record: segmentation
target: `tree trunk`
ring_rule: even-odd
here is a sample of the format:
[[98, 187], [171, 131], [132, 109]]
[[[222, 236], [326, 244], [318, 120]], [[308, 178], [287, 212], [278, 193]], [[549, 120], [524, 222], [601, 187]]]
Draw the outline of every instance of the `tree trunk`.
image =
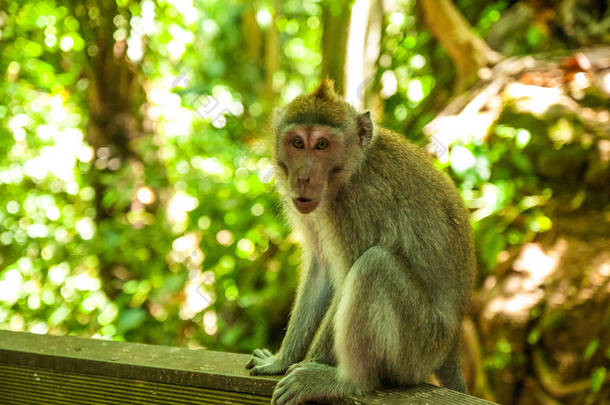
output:
[[343, 0], [330, 3], [323, 2], [322, 17], [323, 28], [322, 39], [322, 60], [321, 79], [328, 77], [334, 80], [337, 93], [343, 95], [345, 90], [345, 65], [347, 53], [347, 45], [348, 33], [351, 11], [350, 0]]
[[244, 11], [242, 15], [242, 29], [243, 39], [245, 44], [248, 57], [253, 61], [260, 62], [262, 52], [262, 33], [257, 21], [256, 20], [256, 10], [252, 5]]
[[366, 36], [371, 6], [371, 0], [356, 0], [351, 11], [351, 18], [347, 43], [347, 55], [345, 72], [346, 72], [345, 92], [347, 101], [359, 110], [362, 108], [364, 99], [364, 91], [368, 81], [364, 73]]
[[368, 101], [370, 94], [370, 85], [373, 81], [376, 70], [376, 63], [380, 53], [383, 19], [383, 6], [381, 0], [356, 0], [352, 9], [347, 46], [346, 75], [346, 100], [358, 110], [371, 105]]
[[457, 77], [454, 90], [457, 94], [477, 82], [479, 70], [485, 67], [494, 65], [502, 59], [501, 55], [492, 50], [484, 41], [474, 33], [469, 23], [461, 14], [450, 0], [420, 0], [426, 26], [445, 49], [454, 63]]
[[372, 89], [370, 84], [375, 84], [375, 74], [377, 71], [377, 62], [380, 55], [381, 47], [381, 40], [383, 36], [383, 18], [385, 14], [384, 6], [382, 0], [372, 0], [367, 29], [364, 56], [364, 81], [361, 92], [361, 96], [367, 109], [371, 109], [372, 116], [379, 117], [383, 115], [382, 107], [383, 103], [379, 93], [378, 88]]
[[[142, 182], [143, 170], [137, 170], [137, 166], [141, 165], [141, 158], [131, 147], [132, 141], [142, 135], [142, 121], [138, 114], [139, 107], [145, 102], [146, 97], [136, 70], [126, 56], [127, 46], [126, 40], [114, 41], [113, 34], [116, 28], [113, 22], [114, 17], [120, 13], [126, 14], [126, 10], [119, 10], [115, 1], [99, 2], [100, 15], [93, 25], [87, 16], [86, 8], [75, 5], [74, 9], [81, 26], [81, 33], [86, 42], [95, 45], [95, 52], [91, 54], [85, 69], [89, 84], [89, 120], [87, 128], [87, 142], [95, 149], [95, 156], [90, 174], [90, 183], [95, 191], [94, 203], [96, 211], [96, 222], [98, 226], [105, 221], [110, 221], [130, 210], [129, 198], [124, 193], [132, 193], [135, 185]], [[106, 294], [112, 299], [117, 293], [110, 281], [114, 279], [112, 272], [117, 263], [104, 261], [102, 254], [99, 266]], [[133, 170], [128, 176], [127, 187], [119, 192], [114, 184], [119, 176], [118, 171], [127, 165]], [[110, 193], [121, 194], [122, 203], [118, 204], [113, 203], [119, 196], [108, 198]]]
[[265, 53], [264, 57], [265, 63], [265, 100], [275, 100], [275, 93], [273, 89], [273, 77], [279, 66], [279, 34], [277, 26], [277, 20], [279, 12], [279, 5], [276, 1], [274, 4], [274, 12], [272, 22], [265, 33]]

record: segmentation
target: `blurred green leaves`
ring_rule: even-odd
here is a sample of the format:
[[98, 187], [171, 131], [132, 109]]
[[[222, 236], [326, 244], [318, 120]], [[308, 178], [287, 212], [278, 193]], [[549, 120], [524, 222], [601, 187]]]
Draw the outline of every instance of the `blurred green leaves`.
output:
[[593, 369], [591, 376], [591, 390], [593, 393], [597, 393], [601, 388], [606, 378], [607, 370], [605, 367], [601, 366], [602, 367], [597, 367]]
[[[293, 294], [300, 258], [296, 240], [285, 224], [273, 187], [269, 143], [273, 107], [315, 86], [322, 63], [322, 2], [315, 0], [281, 2], [132, 0], [98, 1], [0, 1], [0, 309], [0, 328], [239, 351], [279, 346]], [[471, 211], [482, 280], [523, 244], [552, 229], [557, 210], [575, 210], [591, 201], [591, 192], [580, 178], [590, 158], [591, 138], [581, 117], [561, 110], [537, 117], [508, 102], [499, 118], [474, 136], [444, 146], [448, 159], [438, 165], [452, 175]], [[416, 1], [398, 0], [395, 8], [380, 16], [379, 50], [370, 77], [362, 78], [366, 103], [378, 122], [422, 145], [428, 141], [421, 130], [451, 98], [454, 72], [450, 59], [419, 23]], [[480, 35], [492, 35], [499, 18], [512, 9], [507, 1], [455, 1]], [[546, 49], [549, 43], [548, 35], [525, 20], [523, 29], [510, 38], [512, 55]], [[509, 340], [499, 339], [484, 364], [493, 373], [523, 359]], [[590, 374], [591, 388], [594, 392], [606, 377], [606, 368], [598, 367]], [[106, 117], [99, 101], [127, 101]], [[537, 344], [547, 324], [527, 334], [529, 344]], [[585, 94], [585, 102], [604, 107], [606, 98]], [[582, 355], [590, 358], [598, 349], [593, 340]], [[108, 71], [122, 72], [115, 76], [103, 76]]]
[[[0, 198], [0, 327], [44, 333], [66, 333], [169, 344], [176, 343], [244, 351], [267, 343], [270, 318], [261, 304], [280, 285], [294, 285], [297, 261], [290, 259], [297, 251], [278, 215], [279, 211], [270, 181], [268, 151], [262, 143], [254, 143], [272, 104], [256, 99], [256, 83], [261, 81], [258, 60], [244, 61], [244, 39], [235, 26], [245, 9], [243, 4], [232, 3], [229, 8], [219, 2], [200, 4], [125, 0], [112, 4], [21, 1], [5, 1], [0, 14], [0, 69], [5, 79], [0, 82], [0, 180], [2, 191]], [[150, 97], [137, 106], [132, 116], [144, 123], [142, 134], [128, 145], [117, 145], [130, 152], [122, 156], [116, 145], [91, 145], [91, 93], [97, 91], [96, 70], [102, 69], [100, 38], [111, 38], [115, 47], [126, 45], [126, 58]], [[306, 63], [317, 58], [319, 66], [319, 11], [313, 3], [276, 22], [292, 54], [285, 60], [302, 70], [277, 70], [277, 90], [291, 85], [294, 93], [306, 87], [300, 76], [314, 73], [316, 64]], [[199, 116], [188, 93], [178, 95], [168, 86], [171, 78], [188, 71], [189, 89], [224, 102], [230, 99], [229, 110], [222, 112], [226, 123]], [[287, 308], [292, 293], [289, 287], [275, 299]], [[251, 319], [257, 319], [259, 332], [253, 333]], [[278, 277], [279, 263], [285, 263], [283, 275]], [[242, 67], [227, 73], [227, 65]]]

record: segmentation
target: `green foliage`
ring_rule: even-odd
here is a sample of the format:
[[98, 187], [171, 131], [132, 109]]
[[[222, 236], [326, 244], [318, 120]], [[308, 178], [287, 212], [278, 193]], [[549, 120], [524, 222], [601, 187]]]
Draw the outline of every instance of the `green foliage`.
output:
[[[0, 174], [2, 193], [0, 200], [0, 285], [0, 327], [44, 333], [64, 333], [148, 342], [243, 350], [269, 343], [270, 322], [284, 322], [269, 315], [269, 302], [288, 308], [300, 255], [279, 214], [279, 206], [270, 184], [268, 151], [263, 144], [250, 144], [251, 133], [261, 129], [272, 104], [254, 99], [263, 80], [256, 60], [244, 63], [244, 36], [233, 27], [239, 23], [244, 5], [207, 2], [196, 9], [185, 4], [122, 1], [109, 8], [94, 6], [10, 1], [1, 13], [0, 69], [7, 80], [0, 81], [0, 95], [6, 102], [0, 109]], [[89, 144], [89, 99], [100, 34], [127, 40], [127, 57], [155, 96], [140, 101], [160, 127], [156, 134], [147, 133], [123, 147], [138, 159], [114, 158], [115, 146], [95, 151]], [[311, 54], [317, 54], [313, 44], [319, 31], [302, 22], [319, 11], [313, 5], [278, 24], [287, 42], [297, 33]], [[288, 69], [276, 86], [295, 85], [292, 92], [302, 92], [305, 81], [293, 82], [299, 74], [290, 64], [302, 62], [300, 51], [286, 59]], [[217, 109], [212, 116], [198, 116], [206, 99], [231, 100], [230, 111]], [[178, 95], [166, 84], [171, 77], [186, 76], [189, 91]], [[137, 52], [145, 38], [146, 52]]]
[[596, 393], [600, 390], [605, 379], [606, 378], [607, 370], [605, 367], [598, 367], [594, 369], [593, 370], [591, 376], [591, 392]]
[[383, 37], [375, 75], [366, 83], [373, 92], [379, 91], [380, 98], [371, 101], [376, 104], [370, 105], [371, 111], [382, 111], [383, 115], [377, 118], [385, 126], [400, 133], [404, 133], [413, 141], [424, 144], [425, 140], [422, 134], [422, 129], [434, 116], [434, 109], [449, 97], [451, 85], [455, 73], [446, 52], [438, 46], [415, 16], [416, 10], [414, 1], [400, 1], [399, 3], [404, 12], [395, 12], [386, 14], [382, 27]]
[[551, 197], [559, 198], [580, 189], [584, 195], [577, 194], [563, 210], [578, 209], [582, 203], [582, 198], [587, 194], [586, 187], [580, 180], [580, 171], [586, 163], [588, 150], [591, 146], [578, 117], [549, 113], [542, 119], [535, 117], [529, 113], [519, 112], [508, 105], [490, 130], [490, 134], [486, 140], [473, 139], [467, 143], [452, 146], [448, 163], [473, 213], [473, 223], [475, 231], [475, 241], [481, 262], [483, 275], [494, 271], [500, 252], [533, 240], [536, 234], [549, 231], [552, 226], [551, 218], [557, 208], [548, 205]]
[[[268, 142], [273, 107], [317, 85], [321, 68], [322, 2], [317, 0], [276, 2], [131, 0], [97, 2], [0, 0], [0, 291], [0, 328], [237, 351], [279, 346], [296, 282], [301, 253], [283, 218], [273, 189]], [[481, 279], [493, 273], [502, 257], [553, 228], [556, 209], [576, 210], [595, 201], [594, 187], [580, 181], [592, 147], [585, 121], [571, 111], [549, 111], [542, 117], [519, 110], [509, 101], [485, 137], [461, 139], [450, 148], [447, 162], [438, 165], [452, 175], [472, 211]], [[421, 144], [427, 142], [421, 130], [450, 99], [455, 72], [448, 56], [422, 27], [415, 1], [401, 0], [382, 19], [380, 50], [372, 76], [364, 78], [369, 106], [379, 122]], [[460, 0], [455, 2], [480, 36], [489, 36], [498, 21], [511, 10], [507, 1]], [[547, 32], [529, 21], [511, 38], [514, 55], [557, 47]], [[500, 339], [483, 364], [493, 374], [526, 359], [508, 339]], [[557, 314], [544, 319], [526, 335], [530, 346], [539, 343], [544, 330], [563, 327], [565, 318]], [[581, 101], [584, 107], [609, 108], [605, 95], [586, 93]], [[592, 340], [581, 355], [592, 360], [604, 350], [602, 340]], [[599, 366], [590, 375], [591, 391], [599, 391], [607, 369]], [[540, 307], [535, 307], [530, 318], [540, 317]], [[108, 72], [121, 72], [108, 81]], [[105, 89], [113, 91], [103, 99]]]

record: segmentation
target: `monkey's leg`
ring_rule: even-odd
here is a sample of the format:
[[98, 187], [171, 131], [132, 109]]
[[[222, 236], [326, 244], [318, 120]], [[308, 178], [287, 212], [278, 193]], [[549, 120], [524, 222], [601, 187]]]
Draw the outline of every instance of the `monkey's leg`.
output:
[[287, 331], [280, 350], [275, 356], [267, 350], [255, 350], [251, 359], [245, 367], [251, 369], [250, 374], [255, 375], [283, 374], [290, 365], [302, 361], [317, 329], [328, 307], [331, 295], [331, 289], [328, 271], [315, 260], [312, 260], [311, 266], [306, 272], [298, 290], [294, 308], [289, 320]]
[[347, 276], [341, 290], [337, 292], [338, 304], [334, 320], [334, 349], [336, 353], [338, 366], [334, 367], [314, 362], [304, 362], [291, 367], [288, 374], [278, 383], [271, 402], [278, 405], [289, 405], [311, 400], [327, 401], [355, 394], [365, 393], [380, 386], [382, 376], [389, 376], [396, 381], [411, 380], [400, 373], [406, 368], [402, 356], [405, 352], [403, 346], [412, 339], [405, 339], [409, 329], [408, 321], [405, 313], [400, 307], [421, 305], [421, 296], [409, 282], [407, 273], [398, 259], [390, 252], [382, 248], [373, 248], [368, 250], [355, 262]]
[[459, 340], [457, 337], [454, 346], [441, 366], [435, 373], [438, 378], [444, 387], [466, 393], [467, 391], [459, 361]]
[[422, 306], [420, 293], [411, 282], [404, 264], [388, 249], [380, 247], [373, 247], [364, 252], [355, 262], [346, 277], [341, 298], [335, 319], [335, 348], [339, 369], [339, 374], [349, 382], [354, 391], [361, 392], [370, 391], [381, 385], [382, 377], [397, 381], [406, 379], [401, 375], [395, 375], [405, 370], [404, 346], [410, 344], [408, 335], [414, 330], [408, 307]]
[[[334, 351], [334, 323], [339, 297], [334, 297], [329, 308], [324, 317], [304, 361], [293, 365], [288, 369], [286, 377], [280, 381], [274, 393], [272, 404], [288, 404], [301, 401], [301, 397], [319, 395], [318, 400], [327, 395], [319, 387], [325, 388], [342, 385], [337, 376], [337, 369], [333, 367], [336, 363]], [[307, 393], [307, 389], [317, 387], [318, 391]]]

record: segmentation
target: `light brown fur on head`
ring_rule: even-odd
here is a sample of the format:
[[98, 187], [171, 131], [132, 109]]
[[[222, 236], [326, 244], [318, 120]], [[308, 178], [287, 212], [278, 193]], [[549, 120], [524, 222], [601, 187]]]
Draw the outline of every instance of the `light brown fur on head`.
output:
[[342, 127], [353, 118], [357, 115], [356, 111], [334, 91], [334, 84], [332, 80], [327, 78], [312, 92], [298, 96], [288, 104], [279, 124], [283, 127], [290, 124], [302, 124], [306, 125], [317, 124], [321, 124], [333, 127]]

